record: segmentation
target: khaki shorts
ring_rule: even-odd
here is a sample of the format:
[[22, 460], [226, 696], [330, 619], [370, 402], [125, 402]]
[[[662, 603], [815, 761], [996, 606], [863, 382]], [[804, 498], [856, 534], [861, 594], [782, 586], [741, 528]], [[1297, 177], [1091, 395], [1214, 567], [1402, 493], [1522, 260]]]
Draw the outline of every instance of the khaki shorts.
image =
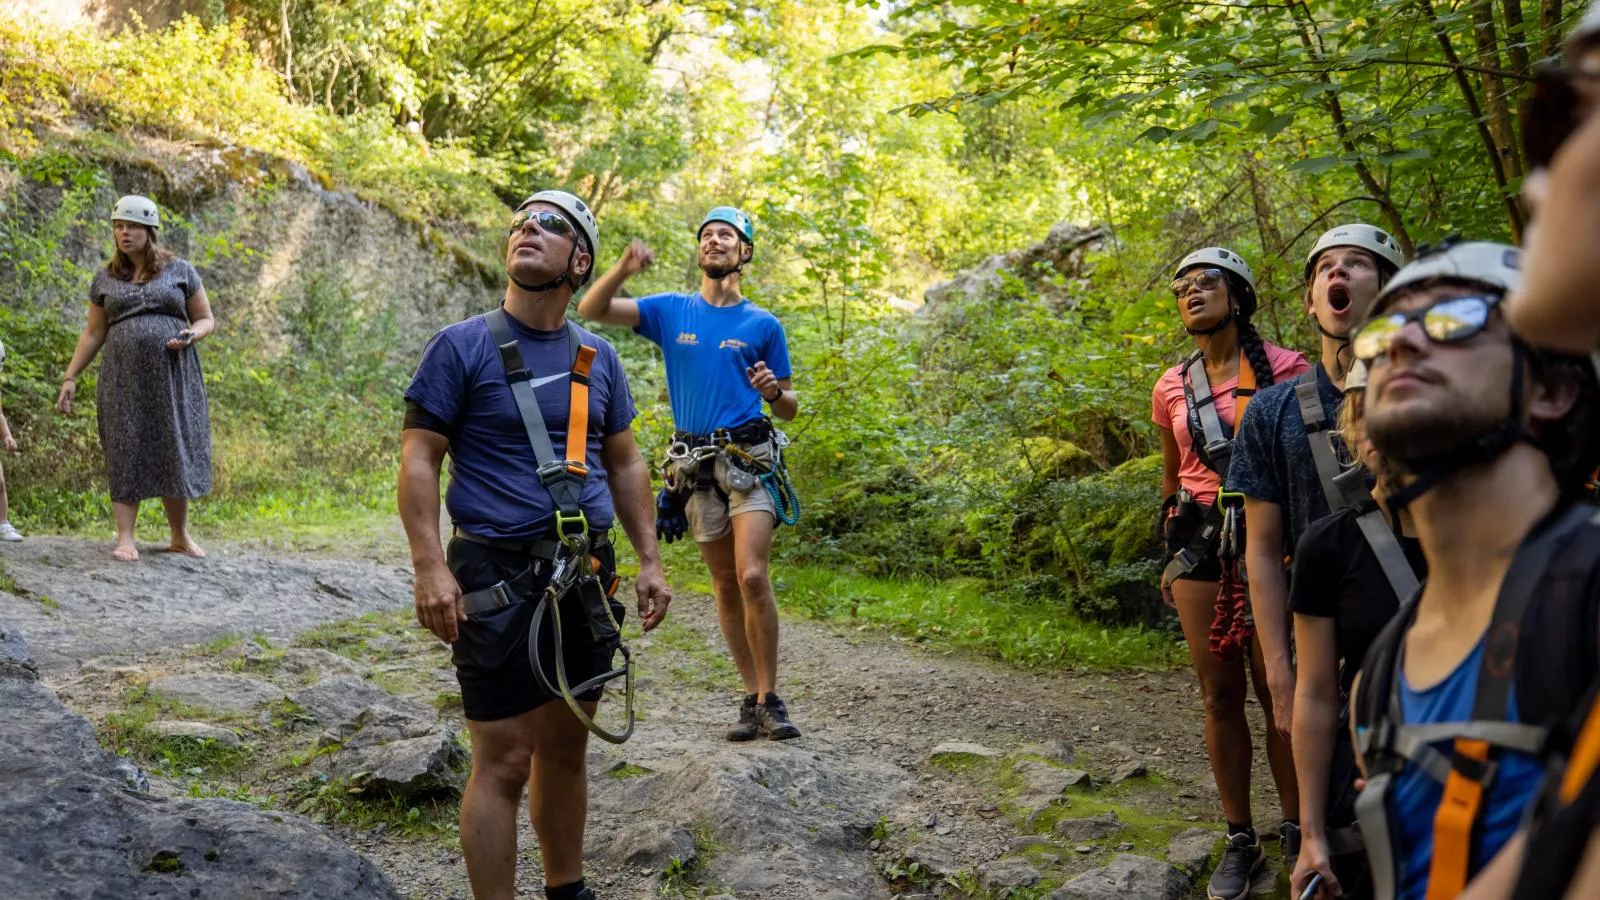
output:
[[[717, 492], [695, 490], [686, 506], [686, 515], [694, 541], [699, 543], [714, 542], [727, 536], [731, 531], [731, 522], [734, 517], [750, 512], [765, 512], [777, 520], [776, 508], [770, 494], [758, 481], [747, 490], [736, 490], [730, 480], [730, 464], [725, 454], [718, 454], [714, 459], [714, 475], [716, 484], [727, 496], [726, 501]], [[772, 456], [772, 445], [768, 442], [749, 448], [749, 454], [759, 460], [770, 460]], [[685, 484], [694, 485], [696, 478], [695, 462], [686, 466], [680, 464], [679, 475]]]

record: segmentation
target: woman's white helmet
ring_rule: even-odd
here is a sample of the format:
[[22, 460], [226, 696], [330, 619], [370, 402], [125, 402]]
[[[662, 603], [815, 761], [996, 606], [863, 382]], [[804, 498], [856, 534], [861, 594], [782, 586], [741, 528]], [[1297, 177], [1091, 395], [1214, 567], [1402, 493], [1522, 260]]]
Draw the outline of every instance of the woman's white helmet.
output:
[[1175, 278], [1187, 269], [1198, 266], [1216, 267], [1233, 273], [1243, 278], [1253, 291], [1256, 287], [1255, 276], [1247, 263], [1237, 254], [1227, 248], [1219, 247], [1208, 247], [1190, 253], [1180, 262], [1174, 272]]
[[120, 198], [115, 205], [111, 218], [112, 221], [127, 221], [147, 226], [153, 229], [159, 229], [161, 225], [157, 205], [147, 197], [139, 195], [127, 195]]
[[575, 223], [581, 232], [586, 244], [586, 249], [592, 257], [597, 253], [599, 238], [598, 223], [588, 205], [578, 197], [568, 192], [556, 190], [544, 190], [531, 195], [519, 205], [518, 211], [536, 202], [543, 202], [557, 207], [567, 214]]
[[1353, 223], [1339, 226], [1326, 232], [1319, 238], [1306, 258], [1305, 277], [1307, 281], [1311, 280], [1316, 259], [1326, 250], [1336, 247], [1354, 247], [1368, 251], [1378, 258], [1387, 261], [1397, 270], [1405, 265], [1405, 255], [1392, 235], [1382, 229], [1362, 223]]

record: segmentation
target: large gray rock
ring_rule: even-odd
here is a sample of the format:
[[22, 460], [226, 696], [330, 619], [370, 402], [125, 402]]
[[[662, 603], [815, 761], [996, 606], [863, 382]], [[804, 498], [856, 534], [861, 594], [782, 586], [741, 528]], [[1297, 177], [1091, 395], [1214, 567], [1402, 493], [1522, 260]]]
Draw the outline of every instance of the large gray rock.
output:
[[1069, 787], [1088, 782], [1088, 775], [1080, 771], [1065, 769], [1030, 760], [1021, 760], [1014, 765], [1013, 772], [1021, 777], [1024, 783], [1024, 789], [1017, 799], [1017, 805], [1025, 809], [1036, 809], [1065, 801], [1063, 795]]
[[455, 732], [447, 726], [384, 706], [372, 706], [362, 711], [354, 723], [355, 731], [330, 758], [331, 775], [369, 793], [392, 793], [406, 797], [443, 793], [459, 793], [463, 786], [470, 755], [457, 743]]
[[1163, 862], [1130, 854], [1119, 854], [1108, 866], [1087, 871], [1050, 894], [1050, 900], [1185, 900], [1191, 887], [1191, 879], [1177, 869]]
[[976, 743], [957, 741], [952, 741], [939, 744], [929, 754], [930, 762], [941, 763], [964, 763], [997, 758], [1003, 755], [1000, 751]]
[[259, 706], [285, 698], [285, 692], [270, 683], [245, 676], [216, 674], [182, 674], [162, 677], [149, 682], [151, 692], [192, 707], [220, 714], [239, 714], [246, 713]]
[[19, 631], [0, 622], [0, 678], [14, 678], [37, 679], [37, 668], [29, 652], [28, 644]]
[[982, 298], [999, 293], [1006, 282], [1003, 273], [1020, 279], [1054, 309], [1069, 306], [1077, 293], [1088, 287], [1085, 250], [1097, 249], [1109, 234], [1102, 228], [1087, 229], [1070, 223], [1059, 223], [1051, 228], [1043, 241], [1025, 248], [989, 257], [974, 267], [958, 272], [952, 280], [932, 286], [925, 291], [926, 310], [940, 313], [939, 306], [958, 304], [960, 300]]
[[1075, 841], [1096, 840], [1111, 836], [1124, 828], [1123, 824], [1115, 813], [1107, 811], [1096, 816], [1082, 818], [1064, 819], [1057, 822], [1055, 833], [1066, 840]]
[[237, 733], [230, 729], [202, 722], [175, 720], [154, 721], [146, 727], [147, 731], [164, 737], [190, 740], [198, 742], [213, 741], [226, 748], [238, 748], [242, 743]]
[[1223, 835], [1217, 831], [1200, 828], [1190, 828], [1173, 837], [1169, 842], [1167, 849], [1167, 858], [1174, 865], [1185, 871], [1193, 878], [1197, 878], [1204, 870]]
[[279, 663], [280, 670], [290, 675], [299, 676], [349, 675], [358, 676], [362, 673], [361, 666], [352, 660], [331, 651], [321, 648], [292, 648], [285, 651]]
[[291, 693], [289, 698], [311, 715], [323, 727], [336, 730], [352, 728], [361, 714], [370, 707], [385, 706], [419, 719], [429, 720], [433, 717], [418, 704], [410, 703], [394, 697], [375, 683], [350, 675], [340, 675], [319, 682], [312, 686]]
[[683, 828], [704, 828], [717, 852], [696, 866], [706, 885], [715, 885], [740, 896], [888, 898], [889, 892], [865, 849], [876, 822], [903, 807], [911, 775], [896, 767], [835, 752], [822, 753], [783, 744], [709, 748], [703, 744], [686, 744], [682, 748], [653, 746], [649, 767], [658, 774], [622, 779], [601, 777], [591, 781], [591, 818], [655, 819]]
[[1004, 857], [979, 865], [977, 874], [980, 886], [996, 896], [1006, 896], [1008, 892], [1037, 885], [1042, 878], [1042, 874], [1027, 860], [1017, 857]]
[[645, 820], [626, 825], [613, 837], [605, 856], [606, 863], [617, 868], [629, 866], [642, 869], [661, 869], [675, 860], [686, 863], [695, 858], [697, 852], [694, 839], [689, 832], [668, 822], [657, 820]]
[[397, 896], [377, 867], [304, 819], [225, 800], [163, 799], [144, 793], [126, 762], [101, 751], [89, 722], [67, 710], [47, 687], [32, 678], [0, 673], [0, 709], [5, 709], [5, 727], [0, 728], [0, 881], [6, 897], [150, 898], [180, 900], [196, 897], [262, 898], [317, 897], [364, 900]]

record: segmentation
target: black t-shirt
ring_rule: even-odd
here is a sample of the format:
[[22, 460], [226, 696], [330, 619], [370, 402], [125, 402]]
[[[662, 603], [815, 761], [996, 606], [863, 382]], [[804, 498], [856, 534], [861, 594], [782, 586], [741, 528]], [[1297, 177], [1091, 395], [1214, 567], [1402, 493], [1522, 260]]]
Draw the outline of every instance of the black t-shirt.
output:
[[[1344, 662], [1341, 671], [1341, 689], [1347, 693], [1368, 649], [1405, 598], [1397, 598], [1356, 519], [1363, 510], [1346, 509], [1316, 520], [1304, 532], [1295, 551], [1289, 603], [1292, 613], [1336, 619], [1337, 653]], [[1426, 564], [1420, 545], [1414, 538], [1400, 537], [1401, 546], [1419, 580], [1426, 575]]]

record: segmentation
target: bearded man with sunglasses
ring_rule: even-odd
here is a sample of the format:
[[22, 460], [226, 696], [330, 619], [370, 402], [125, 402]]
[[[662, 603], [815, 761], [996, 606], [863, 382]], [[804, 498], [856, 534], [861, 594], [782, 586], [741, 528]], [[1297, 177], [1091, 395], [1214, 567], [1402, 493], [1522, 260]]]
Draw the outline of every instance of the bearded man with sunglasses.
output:
[[1393, 511], [1410, 510], [1428, 567], [1429, 578], [1373, 644], [1352, 693], [1352, 721], [1367, 780], [1357, 806], [1379, 900], [1457, 897], [1476, 877], [1503, 878], [1515, 860], [1503, 854], [1539, 787], [1546, 725], [1568, 719], [1596, 674], [1600, 629], [1600, 510], [1575, 500], [1600, 451], [1596, 382], [1586, 359], [1534, 350], [1512, 334], [1502, 317], [1502, 302], [1523, 282], [1521, 251], [1501, 244], [1466, 242], [1424, 251], [1389, 283], [1371, 318], [1356, 331], [1352, 350], [1369, 368], [1366, 407], [1368, 435], [1400, 487], [1387, 498]]
[[771, 548], [779, 513], [772, 497], [749, 470], [777, 464], [782, 442], [762, 410], [763, 403], [777, 419], [792, 420], [799, 411], [785, 333], [779, 320], [741, 295], [742, 272], [754, 254], [754, 227], [749, 215], [737, 208], [722, 206], [710, 209], [697, 228], [698, 264], [703, 274], [698, 292], [653, 294], [637, 300], [616, 297], [626, 279], [650, 265], [654, 254], [637, 239], [585, 296], [578, 309], [585, 319], [630, 327], [662, 348], [676, 433], [669, 465], [682, 490], [665, 489], [658, 499], [658, 526], [668, 542], [690, 532], [711, 574], [720, 626], [744, 687], [737, 723], [726, 733], [729, 741], [786, 740], [801, 736], [777, 693], [779, 620], [769, 572]]
[[[452, 648], [472, 745], [472, 770], [460, 808], [460, 841], [476, 900], [511, 900], [516, 889], [517, 809], [525, 784], [550, 900], [595, 900], [583, 879], [582, 859], [587, 800], [587, 730], [569, 707], [543, 686], [560, 681], [554, 667], [564, 662], [567, 683], [580, 684], [610, 671], [613, 655], [588, 628], [562, 628], [563, 653], [554, 652], [553, 628], [543, 628], [538, 647], [543, 679], [535, 674], [528, 644], [536, 601], [550, 581], [559, 542], [580, 522], [604, 583], [614, 582], [615, 556], [608, 532], [619, 519], [640, 561], [635, 588], [644, 631], [661, 623], [670, 601], [656, 542], [649, 476], [630, 427], [636, 413], [621, 362], [609, 343], [564, 319], [573, 293], [591, 274], [599, 227], [586, 203], [563, 191], [542, 191], [526, 199], [513, 217], [504, 261], [509, 281], [500, 310], [446, 327], [431, 340], [407, 392], [398, 501], [414, 560], [416, 618]], [[512, 382], [531, 384], [531, 410], [567, 462], [543, 468]], [[446, 552], [440, 552], [438, 477], [447, 452], [453, 473], [446, 502], [455, 530]], [[510, 599], [469, 615], [466, 602], [484, 594]], [[603, 686], [573, 698], [593, 718]], [[611, 602], [613, 617], [620, 622], [622, 606]], [[572, 408], [587, 398], [587, 412]]]

